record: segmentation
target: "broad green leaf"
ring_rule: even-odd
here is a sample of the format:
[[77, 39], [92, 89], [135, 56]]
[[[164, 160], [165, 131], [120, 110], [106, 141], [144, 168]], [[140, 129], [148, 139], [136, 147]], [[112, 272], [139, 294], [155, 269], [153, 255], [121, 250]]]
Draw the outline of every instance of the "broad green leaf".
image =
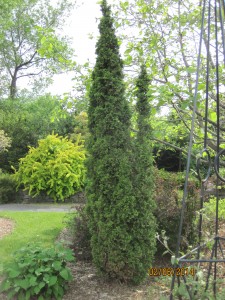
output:
[[215, 112], [211, 112], [209, 115], [211, 120], [214, 122], [216, 122], [217, 118], [217, 113]]
[[30, 287], [30, 283], [28, 279], [24, 279], [22, 280], [18, 280], [17, 279], [16, 284], [21, 287], [25, 290], [29, 288], [27, 287]]
[[9, 277], [11, 278], [15, 278], [19, 276], [20, 275], [20, 271], [15, 270], [11, 270], [9, 273]]
[[62, 269], [62, 263], [59, 261], [55, 261], [55, 263], [54, 261], [52, 265], [54, 269], [58, 271]]
[[171, 256], [171, 264], [174, 265], [178, 264], [179, 260], [174, 256]]
[[69, 272], [67, 272], [69, 271], [65, 269], [61, 271], [60, 274], [63, 279], [68, 280], [69, 280], [70, 276]]
[[6, 280], [5, 280], [1, 283], [0, 288], [0, 292], [2, 292], [7, 291], [10, 287], [11, 286], [10, 281]]
[[52, 286], [56, 284], [57, 280], [57, 276], [51, 276], [49, 279], [49, 281], [48, 286]]

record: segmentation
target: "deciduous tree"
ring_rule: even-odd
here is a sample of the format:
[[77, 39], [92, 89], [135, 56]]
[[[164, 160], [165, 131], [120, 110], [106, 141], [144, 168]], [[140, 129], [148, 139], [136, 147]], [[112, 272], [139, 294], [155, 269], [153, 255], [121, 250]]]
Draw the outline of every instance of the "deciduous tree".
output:
[[8, 95], [12, 98], [16, 98], [18, 79], [26, 77], [27, 78], [36, 80], [35, 85], [37, 85], [37, 79], [43, 83], [45, 78], [47, 80], [54, 74], [68, 69], [72, 63], [71, 59], [73, 53], [72, 49], [68, 46], [68, 40], [64, 37], [59, 35], [59, 29], [66, 17], [71, 6], [70, 1], [63, 1], [55, 7], [49, 1], [43, 0], [19, 0], [15, 2], [0, 3], [3, 10], [0, 16], [0, 60], [1, 80], [0, 91], [3, 96]]
[[[130, 85], [132, 88], [134, 82], [133, 77], [135, 66], [140, 65], [140, 56], [144, 56], [146, 60], [146, 65], [152, 80], [150, 87], [150, 92], [154, 99], [154, 106], [151, 113], [156, 116], [156, 121], [153, 125], [154, 129], [154, 137], [162, 142], [180, 145], [173, 142], [176, 138], [185, 140], [190, 131], [190, 126], [193, 110], [193, 98], [196, 80], [197, 62], [198, 50], [200, 37], [201, 17], [201, 6], [199, 1], [187, 0], [188, 1], [164, 0], [143, 1], [135, 0], [118, 1], [115, 13], [118, 29], [121, 34], [121, 42], [126, 49], [124, 53], [125, 57], [126, 70], [133, 72], [128, 72], [126, 78], [130, 78]], [[202, 147], [205, 117], [205, 91], [206, 69], [207, 25], [207, 20], [208, 16], [206, 12], [203, 32], [202, 55], [198, 89], [198, 103], [196, 117], [196, 123], [194, 135], [194, 148]], [[212, 5], [211, 14], [211, 28], [212, 32], [210, 37], [209, 60], [211, 82], [209, 88], [208, 144], [210, 148], [216, 149], [216, 136], [215, 132], [216, 126], [215, 99], [215, 64], [216, 66], [214, 42], [215, 38], [214, 9]], [[221, 31], [218, 27], [220, 75], [222, 82], [224, 79], [224, 68], [221, 37]], [[224, 144], [224, 98], [222, 94], [220, 103], [221, 115], [220, 125], [221, 139]], [[166, 113], [175, 116], [175, 123], [179, 122], [179, 130], [177, 125], [172, 122], [171, 117], [167, 118]], [[162, 113], [158, 119], [156, 114], [161, 111]], [[134, 95], [131, 92], [131, 99]]]

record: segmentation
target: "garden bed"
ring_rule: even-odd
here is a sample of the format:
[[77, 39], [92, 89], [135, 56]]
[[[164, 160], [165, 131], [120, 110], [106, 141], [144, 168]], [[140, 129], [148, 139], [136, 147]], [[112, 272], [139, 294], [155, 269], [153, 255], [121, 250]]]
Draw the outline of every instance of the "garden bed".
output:
[[[77, 260], [75, 264], [70, 264], [71, 269], [73, 277], [73, 281], [69, 284], [69, 288], [66, 294], [64, 295], [63, 300], [69, 300], [73, 299], [80, 300], [127, 300], [149, 300], [154, 298], [154, 300], [159, 300], [163, 296], [168, 295], [169, 290], [168, 287], [168, 282], [170, 282], [170, 278], [167, 278], [167, 285], [164, 284], [165, 280], [160, 283], [156, 278], [152, 277], [148, 277], [143, 284], [137, 286], [124, 284], [116, 281], [108, 280], [104, 279], [100, 276], [98, 274], [96, 269], [90, 261]], [[70, 243], [70, 236], [65, 228], [57, 240], [65, 244]], [[168, 259], [164, 258], [160, 258], [155, 260], [154, 266], [160, 267], [159, 266], [163, 267], [168, 266]]]

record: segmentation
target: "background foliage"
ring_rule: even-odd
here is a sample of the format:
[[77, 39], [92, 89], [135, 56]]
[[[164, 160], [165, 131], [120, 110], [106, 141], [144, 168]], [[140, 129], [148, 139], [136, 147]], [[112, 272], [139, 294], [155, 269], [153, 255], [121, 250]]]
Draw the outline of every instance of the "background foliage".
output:
[[18, 168], [18, 160], [26, 155], [28, 151], [28, 146], [36, 147], [39, 139], [44, 138], [53, 132], [63, 136], [74, 131], [75, 121], [71, 114], [63, 109], [62, 104], [57, 97], [48, 94], [38, 98], [18, 99], [15, 101], [9, 99], [0, 101], [0, 126], [11, 139], [11, 147], [5, 152], [0, 153], [0, 168], [5, 171], [12, 172], [11, 166]]
[[[155, 186], [155, 196], [156, 206], [155, 215], [157, 220], [158, 226], [157, 230], [160, 235], [162, 230], [166, 231], [166, 236], [169, 238], [168, 243], [169, 247], [175, 252], [178, 230], [180, 218], [181, 206], [181, 202], [183, 190], [184, 180], [183, 173], [176, 173], [168, 172], [154, 168], [153, 172], [154, 176]], [[199, 197], [200, 197], [199, 192], [198, 182], [194, 179], [190, 179], [189, 186], [189, 194], [185, 211], [185, 216], [183, 229], [182, 236], [181, 248], [184, 250], [190, 245], [194, 244], [196, 240], [197, 226], [197, 222], [198, 216], [197, 212], [200, 208]], [[165, 251], [165, 248], [162, 248], [158, 243], [158, 249], [161, 253]]]

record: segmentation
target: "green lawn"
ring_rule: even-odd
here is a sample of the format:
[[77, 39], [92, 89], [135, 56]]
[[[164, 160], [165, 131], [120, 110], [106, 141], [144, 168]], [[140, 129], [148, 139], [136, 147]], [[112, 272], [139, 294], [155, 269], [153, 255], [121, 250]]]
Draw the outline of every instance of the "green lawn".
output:
[[0, 272], [2, 269], [2, 264], [11, 260], [14, 252], [23, 246], [31, 242], [38, 242], [45, 246], [51, 246], [54, 242], [58, 235], [65, 225], [63, 224], [63, 220], [66, 213], [62, 212], [0, 212], [0, 217], [9, 218], [15, 222], [15, 226], [13, 232], [9, 235], [0, 240]]

